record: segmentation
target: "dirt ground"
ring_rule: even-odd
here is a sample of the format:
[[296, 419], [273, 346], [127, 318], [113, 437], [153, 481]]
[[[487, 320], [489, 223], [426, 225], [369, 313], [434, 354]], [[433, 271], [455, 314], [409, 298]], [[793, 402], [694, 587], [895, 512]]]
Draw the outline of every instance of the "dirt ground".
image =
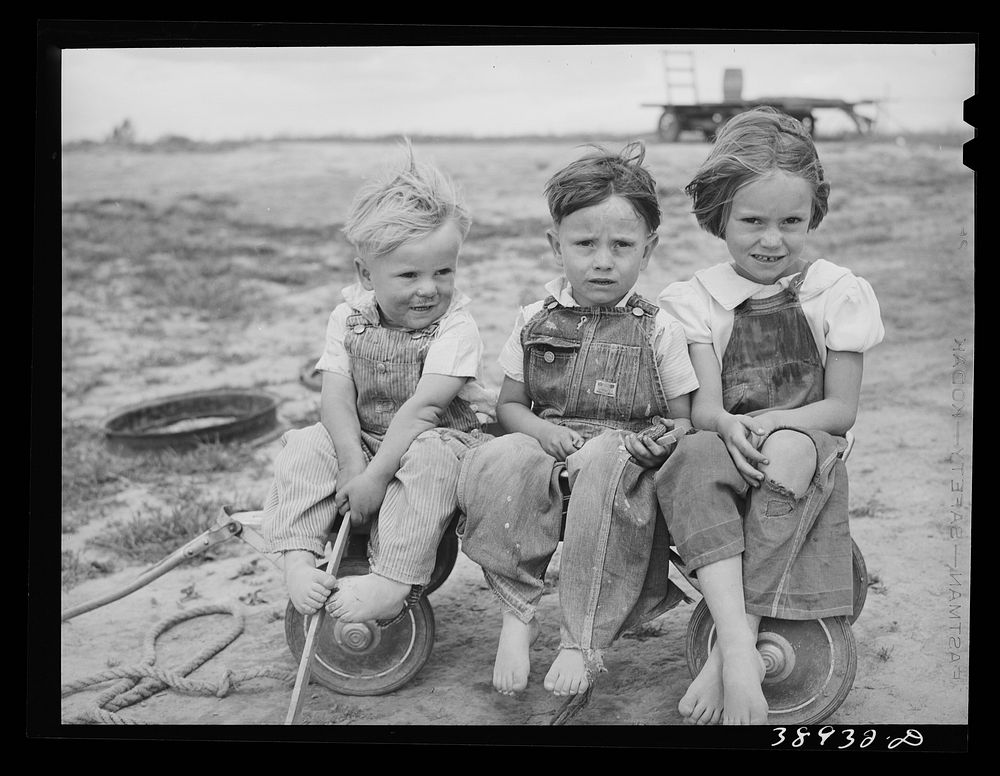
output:
[[[852, 533], [866, 560], [870, 582], [864, 611], [854, 625], [858, 666], [852, 690], [826, 722], [836, 725], [954, 725], [969, 721], [973, 355], [973, 174], [961, 164], [961, 146], [886, 140], [874, 142], [826, 142], [819, 148], [834, 188], [830, 216], [813, 238], [812, 250], [871, 280], [882, 305], [887, 338], [867, 359], [856, 446], [850, 460]], [[319, 395], [299, 381], [300, 366], [320, 351], [326, 317], [347, 279], [342, 241], [321, 229], [343, 210], [361, 175], [392, 149], [388, 144], [287, 144], [206, 153], [147, 154], [111, 149], [68, 151], [63, 162], [63, 213], [104, 202], [145, 203], [134, 221], [164, 222], [169, 208], [215, 206], [219, 241], [262, 227], [291, 236], [276, 258], [294, 262], [294, 234], [316, 233], [320, 254], [340, 256], [322, 285], [289, 289], [261, 282], [268, 309], [223, 322], [162, 311], [155, 336], [141, 330], [143, 301], [111, 292], [137, 261], [125, 241], [88, 269], [107, 292], [104, 296], [64, 268], [84, 247], [63, 242], [63, 421], [99, 426], [101, 417], [126, 404], [185, 391], [231, 386], [261, 387], [279, 398], [282, 427], [303, 423], [317, 413]], [[286, 642], [281, 572], [268, 557], [235, 540], [212, 560], [180, 566], [129, 596], [60, 624], [59, 673], [63, 685], [143, 663], [156, 626], [210, 605], [239, 607], [245, 619], [239, 636], [187, 677], [202, 683], [197, 692], [166, 688], [117, 711], [125, 721], [162, 726], [282, 725], [297, 664]], [[460, 554], [452, 574], [430, 598], [435, 626], [432, 654], [415, 678], [396, 692], [376, 697], [343, 696], [317, 683], [309, 686], [300, 722], [315, 726], [547, 726], [560, 704], [540, 683], [558, 647], [558, 584], [541, 600], [542, 634], [533, 647], [530, 687], [514, 698], [493, 692], [490, 675], [501, 615], [477, 567]], [[499, 381], [495, 359], [519, 303], [531, 300], [554, 271], [546, 258], [542, 185], [552, 170], [579, 153], [574, 143], [454, 144], [430, 144], [425, 153], [451, 172], [468, 191], [476, 223], [465, 250], [458, 284], [478, 301], [477, 318], [487, 346], [487, 375]], [[566, 726], [681, 726], [676, 705], [690, 680], [684, 642], [694, 605], [684, 604], [616, 643], [590, 704]], [[723, 256], [724, 245], [696, 230], [680, 188], [708, 149], [706, 144], [650, 145], [648, 161], [660, 185], [665, 216], [657, 255], [641, 286], [650, 294]], [[180, 667], [231, 629], [233, 614], [212, 614], [181, 621], [156, 640], [155, 667]], [[93, 518], [62, 534], [62, 548], [100, 556], [87, 543], [108, 521], [125, 516], [157, 488], [133, 485], [122, 489]], [[268, 464], [280, 446], [275, 438], [255, 448], [258, 468], [225, 476], [223, 490], [249, 507], [262, 503]], [[115, 572], [61, 590], [62, 610], [116, 590], [135, 578], [143, 566], [118, 565]], [[114, 682], [106, 681], [63, 696], [59, 712], [64, 723], [85, 721]], [[142, 356], [154, 351], [180, 354], [145, 368]], [[685, 726], [663, 734], [683, 741]], [[246, 246], [238, 259], [255, 260]]]

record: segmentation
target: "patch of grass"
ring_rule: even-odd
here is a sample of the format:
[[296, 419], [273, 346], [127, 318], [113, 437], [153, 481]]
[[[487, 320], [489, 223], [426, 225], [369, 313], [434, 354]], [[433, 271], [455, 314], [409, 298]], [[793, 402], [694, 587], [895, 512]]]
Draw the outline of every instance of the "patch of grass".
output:
[[849, 515], [851, 519], [877, 517], [881, 505], [875, 499], [870, 499], [864, 504], [849, 508]]
[[622, 634], [622, 638], [644, 641], [653, 638], [657, 638], [663, 635], [662, 625], [655, 622], [646, 622]]
[[881, 595], [885, 595], [888, 591], [887, 586], [878, 573], [873, 572], [869, 572], [868, 577], [868, 587], [871, 592]]
[[239, 317], [253, 310], [262, 300], [261, 294], [237, 277], [226, 275], [207, 277], [197, 268], [185, 268], [167, 272], [158, 272], [156, 278], [146, 277], [136, 290], [137, 295], [143, 296], [154, 305], [169, 308], [185, 308], [198, 312], [205, 320], [225, 320]]
[[111, 573], [115, 570], [113, 563], [83, 559], [79, 552], [64, 550], [61, 554], [61, 582], [63, 589], [69, 589], [88, 579], [102, 576]]
[[[215, 443], [202, 445], [183, 454], [167, 450], [131, 455], [118, 455], [105, 448], [102, 429], [78, 423], [64, 423], [62, 430], [62, 532], [71, 534], [80, 527], [107, 514], [110, 500], [124, 491], [139, 486], [151, 485], [166, 490], [166, 499], [188, 506], [203, 498], [207, 505], [210, 496], [198, 496], [196, 487], [188, 483], [176, 484], [179, 477], [197, 477], [203, 481], [206, 476], [236, 472], [252, 472], [261, 479], [267, 477], [269, 462], [256, 457], [254, 448], [248, 445]], [[174, 524], [174, 529], [186, 530], [185, 541], [206, 528], [209, 520], [194, 526], [181, 523]], [[213, 499], [210, 510], [205, 506], [206, 514], [216, 515], [222, 501]], [[122, 540], [122, 548], [130, 547], [127, 540]], [[163, 488], [163, 482], [173, 483], [169, 488]]]
[[76, 423], [64, 423], [62, 429], [62, 507], [64, 512], [75, 510], [90, 502], [122, 490], [130, 485], [127, 478], [134, 470], [136, 462], [115, 457], [105, 448], [101, 432], [91, 427]]
[[878, 659], [883, 662], [888, 662], [890, 659], [895, 647], [891, 646], [884, 645], [879, 648], [877, 654]]
[[160, 560], [196, 537], [211, 526], [218, 513], [219, 501], [185, 491], [186, 496], [178, 492], [168, 505], [146, 504], [129, 519], [112, 521], [99, 533], [88, 541], [88, 546], [112, 552], [124, 560], [145, 564], [149, 564]]
[[189, 451], [179, 453], [171, 450], [148, 453], [141, 456], [143, 467], [138, 473], [139, 480], [157, 482], [166, 476], [177, 475], [202, 475], [214, 473], [241, 472], [252, 466], [264, 466], [254, 457], [254, 448], [247, 444], [233, 443], [205, 443]]

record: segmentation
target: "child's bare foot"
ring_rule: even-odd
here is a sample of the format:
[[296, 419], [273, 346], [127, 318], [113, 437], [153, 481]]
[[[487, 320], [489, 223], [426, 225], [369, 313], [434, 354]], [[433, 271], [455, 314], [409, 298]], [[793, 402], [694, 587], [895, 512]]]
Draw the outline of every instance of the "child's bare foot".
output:
[[722, 657], [722, 675], [724, 690], [724, 708], [721, 722], [726, 725], [741, 725], [766, 724], [768, 716], [768, 705], [763, 693], [761, 683], [766, 672], [764, 663], [754, 644], [729, 649]]
[[579, 649], [562, 648], [550, 668], [544, 680], [544, 687], [556, 696], [573, 695], [586, 691], [590, 684], [587, 673], [583, 652]]
[[286, 556], [285, 581], [289, 598], [295, 608], [301, 615], [314, 615], [326, 602], [335, 583], [334, 577], [315, 565], [315, 560], [311, 554], [302, 552], [298, 558]]
[[337, 590], [331, 597], [327, 607], [328, 613], [346, 622], [360, 622], [376, 619], [385, 619], [393, 617], [399, 613], [411, 589], [411, 585], [391, 580], [373, 573], [364, 575], [344, 577], [337, 580]]
[[678, 704], [678, 709], [684, 719], [684, 723], [702, 725], [718, 723], [722, 717], [724, 705], [722, 665], [721, 654], [718, 645], [714, 645], [705, 663]]
[[503, 623], [500, 635], [493, 675], [493, 684], [498, 693], [505, 695], [512, 695], [526, 687], [530, 668], [530, 648], [539, 634], [539, 627], [536, 619], [532, 619], [529, 623], [525, 623], [510, 611], [503, 613]]

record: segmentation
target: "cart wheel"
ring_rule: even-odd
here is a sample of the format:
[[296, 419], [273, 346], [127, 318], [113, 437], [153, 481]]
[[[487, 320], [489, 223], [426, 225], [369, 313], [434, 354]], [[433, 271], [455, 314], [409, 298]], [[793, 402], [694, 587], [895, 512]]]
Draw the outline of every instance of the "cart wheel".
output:
[[660, 118], [658, 128], [658, 133], [659, 139], [663, 142], [676, 142], [679, 138], [681, 130], [681, 126], [676, 114], [672, 111], [667, 110], [663, 112]]
[[[380, 628], [372, 621], [361, 623], [345, 623], [332, 616], [325, 617], [318, 634], [312, 679], [342, 695], [367, 696], [387, 694], [405, 685], [419, 672], [431, 654], [435, 631], [433, 612], [429, 602], [423, 596], [407, 612], [404, 618], [388, 627]], [[308, 625], [308, 618], [300, 614], [289, 601], [285, 616], [286, 640], [296, 660], [301, 658]], [[336, 576], [350, 576], [368, 573], [368, 562], [356, 559], [343, 559]]]
[[446, 531], [438, 547], [435, 565], [431, 575], [431, 579], [425, 587], [424, 595], [428, 595], [439, 587], [447, 578], [455, 565], [459, 551], [459, 540], [455, 530], [455, 522], [453, 522]]
[[[825, 719], [843, 703], [854, 682], [857, 660], [855, 639], [847, 617], [832, 617], [827, 619], [798, 621], [763, 618], [760, 624], [757, 645], [767, 667], [762, 689], [769, 706], [769, 724], [788, 725], [805, 725], [816, 724]], [[695, 609], [688, 626], [687, 637], [687, 662], [692, 678], [701, 670], [715, 641], [715, 628], [707, 605], [703, 599]]]
[[865, 605], [868, 589], [868, 573], [862, 553], [856, 543], [852, 539], [852, 573], [854, 600], [853, 613], [848, 620], [852, 625], [856, 621]]

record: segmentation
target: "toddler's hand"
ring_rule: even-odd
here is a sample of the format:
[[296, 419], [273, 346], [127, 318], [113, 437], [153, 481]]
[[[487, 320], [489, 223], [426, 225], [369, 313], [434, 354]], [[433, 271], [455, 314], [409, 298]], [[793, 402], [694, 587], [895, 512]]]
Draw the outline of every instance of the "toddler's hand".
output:
[[335, 504], [339, 514], [346, 515], [350, 508], [348, 501], [347, 493], [345, 489], [346, 485], [364, 472], [364, 466], [360, 467], [352, 468], [348, 466], [338, 468], [335, 498]]
[[303, 555], [296, 558], [286, 555], [285, 572], [285, 582], [288, 595], [295, 609], [300, 613], [306, 615], [315, 614], [326, 601], [336, 582], [334, 577], [315, 565], [315, 561], [310, 554], [307, 560]]
[[385, 496], [388, 482], [370, 473], [370, 468], [366, 470], [346, 484], [338, 491], [337, 499], [345, 498], [346, 510], [350, 511], [352, 523], [357, 524], [363, 524], [377, 516]]
[[565, 461], [567, 457], [581, 448], [585, 441], [579, 433], [567, 427], [550, 424], [543, 437], [538, 440], [544, 451], [559, 461]]

